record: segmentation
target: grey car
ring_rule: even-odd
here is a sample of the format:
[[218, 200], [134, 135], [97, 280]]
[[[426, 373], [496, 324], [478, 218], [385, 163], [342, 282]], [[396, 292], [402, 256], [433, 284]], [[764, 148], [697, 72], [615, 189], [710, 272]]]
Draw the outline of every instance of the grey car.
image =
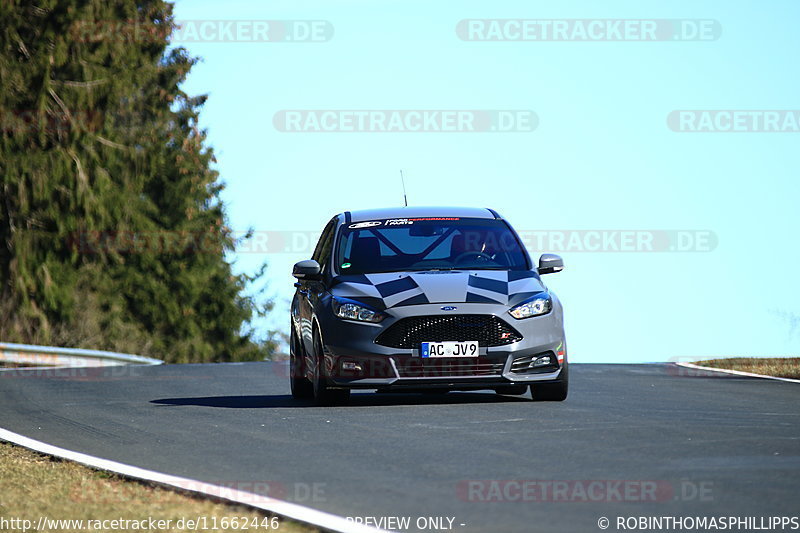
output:
[[501, 394], [522, 395], [530, 388], [533, 400], [564, 401], [568, 392], [568, 363], [561, 302], [542, 282], [539, 276], [563, 270], [563, 261], [557, 255], [543, 254], [536, 268], [514, 229], [495, 210], [480, 208], [430, 207], [405, 207], [346, 212], [336, 215], [326, 224], [311, 259], [294, 264], [295, 292], [291, 307], [290, 362], [292, 395], [297, 398], [313, 398], [320, 406], [346, 402], [352, 389], [441, 393], [456, 390], [491, 389]]

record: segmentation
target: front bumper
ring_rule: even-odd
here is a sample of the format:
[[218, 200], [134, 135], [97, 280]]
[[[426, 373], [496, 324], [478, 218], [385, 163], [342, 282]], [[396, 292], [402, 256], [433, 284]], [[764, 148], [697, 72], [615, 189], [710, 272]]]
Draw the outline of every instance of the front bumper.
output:
[[[458, 313], [492, 314], [504, 320], [522, 334], [522, 340], [502, 346], [481, 347], [477, 358], [420, 358], [419, 348], [401, 349], [376, 344], [374, 339], [394, 322], [408, 316], [441, 315], [441, 304], [430, 304], [390, 310], [391, 316], [379, 324], [361, 323], [330, 317], [328, 324], [322, 324], [326, 371], [331, 385], [356, 389], [403, 389], [442, 388], [468, 390], [497, 388], [510, 385], [557, 381], [567, 363], [566, 347], [560, 305], [555, 305], [553, 311], [544, 316], [521, 320], [516, 320], [506, 314], [507, 307], [482, 304], [459, 304]], [[550, 355], [552, 364], [544, 367], [530, 369], [526, 363], [544, 355]]]
[[[329, 375], [330, 382], [337, 386], [368, 389], [405, 388], [451, 388], [474, 389], [493, 388], [517, 384], [553, 381], [557, 380], [561, 373], [565, 363], [555, 368], [546, 368], [539, 372], [524, 374], [510, 371], [516, 356], [508, 355], [504, 363], [484, 363], [466, 364], [464, 359], [444, 359], [435, 361], [441, 365], [426, 368], [390, 357], [380, 361], [368, 356], [361, 357], [349, 355], [335, 358], [332, 362], [333, 371]], [[480, 368], [477, 372], [472, 370], [475, 366]], [[494, 368], [498, 368], [498, 372], [493, 372]], [[463, 373], [458, 372], [463, 369]]]

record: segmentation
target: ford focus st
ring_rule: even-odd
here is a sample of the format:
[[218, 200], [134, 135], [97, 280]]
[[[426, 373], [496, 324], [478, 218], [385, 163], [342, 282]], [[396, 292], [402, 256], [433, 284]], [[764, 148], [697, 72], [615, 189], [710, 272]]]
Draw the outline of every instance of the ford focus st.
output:
[[314, 398], [319, 405], [346, 402], [352, 389], [436, 392], [491, 389], [501, 394], [524, 394], [530, 389], [533, 400], [562, 401], [568, 394], [568, 363], [561, 302], [542, 282], [539, 276], [563, 270], [561, 257], [544, 253], [535, 267], [514, 229], [492, 209], [407, 207], [347, 212], [334, 216], [324, 229], [311, 259], [294, 264], [295, 292], [291, 307], [290, 361], [292, 395], [297, 398]]

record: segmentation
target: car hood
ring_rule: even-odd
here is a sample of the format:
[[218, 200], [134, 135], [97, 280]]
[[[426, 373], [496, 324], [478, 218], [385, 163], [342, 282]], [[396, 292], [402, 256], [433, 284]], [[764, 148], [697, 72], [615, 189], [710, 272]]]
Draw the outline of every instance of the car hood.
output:
[[513, 306], [546, 289], [535, 271], [455, 270], [444, 271], [397, 272], [340, 276], [335, 279], [331, 292], [334, 296], [353, 299], [380, 309], [411, 305], [435, 303], [479, 303], [502, 304]]

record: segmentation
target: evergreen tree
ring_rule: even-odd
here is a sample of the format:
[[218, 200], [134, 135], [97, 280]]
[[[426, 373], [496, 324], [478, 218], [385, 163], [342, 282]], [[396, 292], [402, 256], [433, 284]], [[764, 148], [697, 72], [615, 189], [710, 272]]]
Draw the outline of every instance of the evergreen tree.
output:
[[160, 0], [43, 0], [35, 6], [21, 0], [0, 0], [0, 282], [0, 341], [101, 348], [151, 355], [173, 362], [229, 361], [264, 358], [274, 347], [270, 341], [255, 342], [246, 325], [253, 316], [269, 309], [242, 295], [251, 277], [233, 274], [225, 256], [235, 245], [219, 195], [223, 187], [212, 167], [215, 158], [196, 122], [205, 97], [187, 96], [180, 88], [195, 61], [183, 48], [169, 48], [169, 37], [174, 28], [171, 4]]

